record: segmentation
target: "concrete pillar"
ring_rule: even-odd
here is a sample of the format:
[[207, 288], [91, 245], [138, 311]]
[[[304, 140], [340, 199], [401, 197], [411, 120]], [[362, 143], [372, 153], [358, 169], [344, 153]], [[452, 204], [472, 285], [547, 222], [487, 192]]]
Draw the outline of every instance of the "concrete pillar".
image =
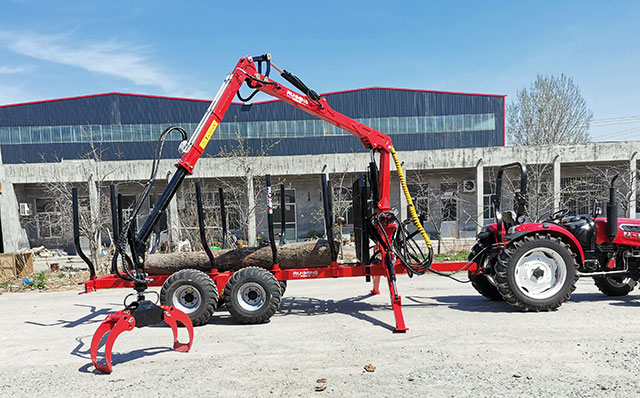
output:
[[2, 179], [2, 193], [0, 196], [0, 215], [2, 227], [2, 232], [4, 252], [15, 252], [23, 248], [29, 248], [29, 242], [25, 230], [21, 227], [19, 215], [19, 204], [15, 192], [13, 184]]
[[180, 238], [179, 230], [180, 224], [177, 201], [175, 196], [169, 203], [167, 210], [168, 236], [169, 246], [172, 247], [174, 243], [177, 243]]
[[637, 184], [637, 175], [636, 160], [637, 152], [634, 152], [631, 156], [629, 163], [630, 180], [630, 193], [629, 200], [628, 217], [633, 219], [636, 218], [636, 212]]
[[559, 155], [555, 155], [553, 162], [553, 212], [556, 212], [560, 210], [561, 188], [561, 166], [560, 159]]
[[257, 241], [256, 237], [257, 235], [256, 212], [255, 196], [254, 187], [254, 180], [252, 174], [248, 173], [246, 177], [246, 186], [248, 205], [248, 224], [247, 229], [248, 237], [248, 246], [251, 247], [257, 246]]
[[21, 249], [30, 247], [26, 232], [22, 227], [20, 223], [19, 206], [13, 183], [7, 180], [4, 167], [2, 163], [2, 158], [0, 152], [0, 181], [1, 185], [0, 202], [0, 216], [2, 232], [2, 236], [4, 252], [15, 252]]
[[484, 224], [484, 171], [483, 160], [479, 159], [476, 165], [476, 233], [480, 233], [481, 229]]
[[96, 180], [95, 175], [95, 171], [89, 175], [88, 184], [89, 203], [91, 222], [93, 227], [99, 225], [100, 211], [100, 205], [99, 194], [97, 188]]

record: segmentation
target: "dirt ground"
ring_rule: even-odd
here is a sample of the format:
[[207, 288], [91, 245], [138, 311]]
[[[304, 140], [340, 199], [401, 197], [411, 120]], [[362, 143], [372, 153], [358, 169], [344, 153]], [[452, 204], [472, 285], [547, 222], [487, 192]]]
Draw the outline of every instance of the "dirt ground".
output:
[[[94, 331], [109, 312], [119, 309], [128, 290], [114, 289], [80, 296], [74, 291], [9, 293], [0, 295], [0, 396], [169, 396], [193, 394], [197, 396], [342, 396], [517, 397], [634, 397], [640, 394], [640, 337], [639, 296], [635, 293], [619, 299], [602, 296], [589, 280], [581, 280], [571, 302], [552, 313], [520, 313], [501, 302], [490, 302], [478, 295], [469, 284], [459, 284], [445, 278], [430, 275], [417, 278], [399, 277], [399, 288], [404, 300], [404, 312], [409, 331], [405, 334], [392, 334], [393, 317], [387, 295], [367, 296], [370, 287], [361, 278], [290, 282], [280, 310], [267, 325], [239, 325], [222, 309], [214, 315], [209, 324], [195, 329], [195, 342], [190, 353], [173, 353], [171, 330], [167, 325], [137, 329], [121, 334], [114, 347], [114, 372], [110, 375], [96, 374], [89, 357], [89, 344]], [[363, 369], [370, 363], [376, 368], [372, 373]], [[324, 391], [316, 392], [316, 386], [325, 386]]]

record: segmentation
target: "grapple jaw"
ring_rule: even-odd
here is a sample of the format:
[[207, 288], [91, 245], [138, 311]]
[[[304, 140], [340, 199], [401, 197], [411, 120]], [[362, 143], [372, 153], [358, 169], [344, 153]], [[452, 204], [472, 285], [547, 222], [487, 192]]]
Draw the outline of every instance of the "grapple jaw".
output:
[[[192, 346], [193, 340], [193, 326], [189, 317], [183, 312], [171, 306], [157, 305], [150, 301], [145, 300], [136, 303], [125, 310], [110, 314], [106, 318], [96, 331], [92, 339], [90, 350], [92, 362], [94, 366], [99, 372], [108, 374], [112, 372], [112, 366], [111, 357], [113, 345], [116, 339], [122, 332], [133, 330], [134, 327], [142, 327], [160, 323], [164, 321], [171, 327], [174, 339], [174, 350], [180, 352], [188, 352]], [[189, 335], [189, 343], [180, 343], [178, 340], [178, 322], [186, 327]], [[99, 364], [97, 360], [97, 355], [100, 343], [107, 333], [109, 333], [106, 341], [104, 350], [105, 364]]]

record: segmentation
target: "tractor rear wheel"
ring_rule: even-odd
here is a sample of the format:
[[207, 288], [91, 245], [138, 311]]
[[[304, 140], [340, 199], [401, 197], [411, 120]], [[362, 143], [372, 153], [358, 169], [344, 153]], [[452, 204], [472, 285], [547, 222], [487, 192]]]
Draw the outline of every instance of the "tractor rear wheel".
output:
[[512, 242], [506, 245], [500, 253], [496, 265], [496, 281], [500, 293], [506, 302], [522, 311], [546, 311], [555, 309], [570, 298], [571, 293], [575, 290], [575, 284], [578, 278], [576, 270], [577, 266], [570, 248], [559, 239], [546, 234], [534, 234]]
[[[472, 286], [484, 297], [492, 301], [501, 301], [502, 297], [499, 292], [493, 276], [482, 273], [478, 273], [474, 274], [473, 271], [468, 271], [468, 277]], [[471, 249], [468, 259], [468, 261], [475, 261], [477, 265], [485, 269], [489, 269], [485, 264], [489, 259], [490, 257], [486, 251], [480, 254], [485, 248], [484, 244], [478, 243]]]
[[223, 294], [225, 305], [230, 314], [238, 321], [245, 324], [255, 324], [268, 322], [271, 317], [275, 314], [280, 304], [282, 294], [281, 290], [281, 286], [277, 279], [267, 270], [257, 267], [248, 267], [236, 271], [227, 282]]
[[217, 306], [218, 298], [218, 292], [215, 284], [211, 278], [206, 274], [200, 271], [192, 269], [185, 269], [174, 273], [166, 280], [162, 287], [160, 294], [160, 304], [172, 306], [188, 315], [194, 326], [199, 326], [207, 323], [213, 314]]
[[624, 296], [630, 293], [634, 288], [636, 284], [636, 281], [627, 275], [616, 275], [608, 276], [605, 275], [601, 276], [597, 276], [593, 277], [596, 286], [602, 293], [608, 296]]

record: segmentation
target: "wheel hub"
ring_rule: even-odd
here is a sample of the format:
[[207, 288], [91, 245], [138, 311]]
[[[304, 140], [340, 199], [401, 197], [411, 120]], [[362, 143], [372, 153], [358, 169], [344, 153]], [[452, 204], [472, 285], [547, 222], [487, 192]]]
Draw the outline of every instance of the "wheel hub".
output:
[[178, 287], [175, 291], [172, 298], [172, 302], [174, 307], [178, 309], [187, 314], [193, 313], [200, 307], [202, 300], [200, 293], [197, 289], [190, 285], [184, 285]]
[[237, 300], [240, 306], [247, 311], [256, 311], [265, 305], [267, 296], [266, 292], [262, 285], [258, 283], [254, 282], [247, 282], [241, 286], [238, 290], [237, 296]]
[[540, 268], [536, 268], [533, 272], [532, 275], [537, 279], [539, 279], [544, 275], [544, 271]]
[[550, 297], [557, 293], [562, 287], [566, 279], [567, 274], [566, 263], [560, 254], [556, 251], [552, 249], [544, 247], [539, 247], [527, 251], [518, 261], [515, 268], [515, 281], [518, 288], [525, 294], [532, 298], [539, 299], [545, 299]]

